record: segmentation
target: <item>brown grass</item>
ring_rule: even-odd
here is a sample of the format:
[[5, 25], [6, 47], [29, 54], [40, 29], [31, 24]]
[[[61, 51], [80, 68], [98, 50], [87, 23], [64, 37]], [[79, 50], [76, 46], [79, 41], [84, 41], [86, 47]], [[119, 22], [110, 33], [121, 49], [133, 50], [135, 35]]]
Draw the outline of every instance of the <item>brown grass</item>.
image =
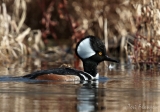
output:
[[[140, 1], [130, 0], [121, 0], [117, 1], [113, 0], [104, 0], [100, 1], [94, 0], [91, 2], [87, 0], [83, 0], [81, 1], [76, 1], [71, 4], [75, 6], [74, 7], [76, 12], [81, 18], [81, 24], [84, 26], [80, 26], [88, 33], [86, 34], [92, 34], [100, 37], [104, 37], [107, 49], [114, 48], [116, 48], [111, 50], [115, 50], [118, 46], [120, 47], [120, 51], [118, 55], [118, 56], [122, 57], [126, 56], [130, 61], [130, 62], [135, 64], [138, 67], [145, 67], [149, 65], [157, 66], [158, 63], [159, 65], [160, 57], [159, 59], [160, 53], [159, 54], [160, 48], [160, 28], [159, 24], [160, 18], [160, 13], [159, 8], [160, 5], [158, 0], [146, 0]], [[123, 62], [123, 58], [121, 58], [122, 63], [126, 62]], [[111, 51], [109, 52], [113, 52], [115, 51]]]
[[[25, 0], [21, 0], [21, 3], [19, 0], [15, 0], [13, 6], [14, 4], [15, 8], [12, 13], [10, 11], [10, 15], [7, 11], [5, 2], [0, 5], [0, 61], [12, 60], [17, 59], [22, 56], [25, 56], [33, 51], [33, 50], [39, 52], [40, 51], [39, 48], [40, 45], [43, 46], [43, 44], [41, 40], [41, 32], [38, 30], [34, 31], [30, 28], [25, 25], [24, 22], [26, 18], [26, 5]], [[21, 10], [21, 14], [20, 12]], [[30, 50], [31, 48], [32, 50]]]
[[[103, 37], [106, 46], [109, 53], [111, 52], [116, 55], [122, 57], [127, 57], [130, 61], [130, 62], [135, 64], [139, 67], [144, 67], [149, 65], [158, 66], [160, 59], [159, 60], [160, 52], [159, 54], [160, 46], [160, 28], [159, 24], [160, 18], [160, 11], [159, 13], [160, 5], [159, 0], [101, 0], [102, 1], [96, 0], [83, 0], [79, 1], [71, 0], [63, 0], [59, 1], [53, 0], [44, 1], [38, 0], [38, 5], [43, 6], [38, 9], [31, 9], [36, 5], [37, 7], [37, 2], [33, 1], [25, 0], [12, 0], [14, 8], [14, 10], [8, 14], [4, 4], [1, 5], [0, 16], [0, 39], [1, 45], [0, 52], [2, 60], [6, 56], [11, 57], [18, 58], [19, 55], [26, 55], [27, 51], [32, 52], [36, 51], [36, 52], [40, 51], [40, 46], [42, 46], [41, 35], [43, 35], [46, 39], [50, 35], [58, 40], [59, 37], [69, 39], [67, 38], [71, 38], [74, 44], [86, 35], [94, 35], [99, 37]], [[40, 19], [43, 28], [38, 27], [43, 31], [42, 32], [33, 30], [29, 27], [24, 24], [25, 19], [33, 21], [39, 21]], [[44, 13], [39, 16], [39, 20], [26, 18], [27, 16], [32, 17], [36, 13]], [[34, 12], [27, 13], [27, 7], [26, 3], [33, 3], [29, 10]], [[6, 0], [4, 1], [8, 4], [12, 3]], [[38, 32], [36, 36], [34, 33]], [[65, 32], [64, 34], [61, 32]]]

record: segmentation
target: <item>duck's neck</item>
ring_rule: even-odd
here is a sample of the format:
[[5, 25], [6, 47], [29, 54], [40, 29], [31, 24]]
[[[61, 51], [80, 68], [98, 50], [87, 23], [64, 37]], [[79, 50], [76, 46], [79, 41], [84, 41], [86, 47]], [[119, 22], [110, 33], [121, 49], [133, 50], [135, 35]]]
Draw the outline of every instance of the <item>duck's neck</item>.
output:
[[99, 64], [91, 61], [83, 61], [83, 63], [84, 71], [90, 74], [94, 77], [96, 77], [97, 73], [97, 65]]

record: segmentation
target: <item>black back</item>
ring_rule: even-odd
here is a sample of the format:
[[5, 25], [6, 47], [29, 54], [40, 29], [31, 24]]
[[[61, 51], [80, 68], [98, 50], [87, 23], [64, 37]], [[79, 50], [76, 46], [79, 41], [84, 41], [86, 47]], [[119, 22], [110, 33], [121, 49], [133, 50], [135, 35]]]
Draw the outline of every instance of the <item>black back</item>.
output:
[[85, 80], [85, 78], [81, 75], [79, 74], [82, 74], [88, 78], [89, 80], [92, 79], [91, 75], [85, 72], [78, 70], [70, 68], [66, 68], [68, 67], [64, 68], [57, 68], [46, 70], [44, 70], [36, 71], [30, 74], [28, 74], [22, 77], [25, 78], [34, 79], [39, 76], [47, 74], [51, 74], [66, 75], [74, 75], [79, 76], [81, 80]]

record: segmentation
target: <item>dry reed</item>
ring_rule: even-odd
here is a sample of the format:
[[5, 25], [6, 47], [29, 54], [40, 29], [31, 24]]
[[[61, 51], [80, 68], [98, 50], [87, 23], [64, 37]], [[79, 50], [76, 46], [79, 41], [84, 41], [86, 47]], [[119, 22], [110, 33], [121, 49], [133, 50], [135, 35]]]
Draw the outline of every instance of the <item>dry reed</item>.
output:
[[[141, 1], [135, 0], [121, 0], [117, 1], [105, 0], [100, 1], [94, 0], [91, 2], [88, 0], [83, 0], [83, 2], [76, 1], [71, 4], [74, 6], [76, 12], [81, 18], [81, 23], [84, 24], [80, 27], [83, 29], [88, 33], [86, 34], [91, 34], [95, 35], [99, 37], [104, 37], [107, 49], [111, 50], [108, 52], [114, 52], [113, 50], [120, 48], [119, 50], [119, 54], [116, 54], [122, 59], [121, 62], [124, 63], [129, 60], [129, 62], [135, 65], [139, 68], [144, 68], [157, 66], [159, 64], [160, 60], [159, 55], [160, 57], [160, 52], [159, 54], [160, 48], [160, 27], [159, 23], [160, 19], [160, 13], [159, 9], [160, 7], [159, 0], [145, 0]], [[126, 61], [125, 62], [124, 57], [128, 57]]]
[[13, 5], [14, 7], [13, 12], [11, 12], [8, 15], [6, 5], [5, 3], [0, 4], [0, 62], [5, 61], [12, 61], [21, 57], [22, 56], [26, 56], [27, 54], [32, 52], [35, 51], [39, 52], [40, 50], [40, 46], [43, 47], [43, 43], [41, 40], [41, 32], [38, 30], [34, 31], [30, 28], [25, 25], [24, 22], [26, 18], [26, 4], [25, 0], [15, 0]]
[[[77, 42], [81, 38], [88, 34], [98, 36], [103, 38], [105, 42], [108, 52], [118, 56], [122, 59], [121, 57], [127, 57], [130, 61], [130, 63], [134, 63], [137, 67], [142, 67], [146, 68], [148, 65], [158, 66], [160, 59], [159, 60], [160, 52], [159, 54], [160, 46], [160, 25], [159, 27], [160, 15], [159, 9], [160, 7], [159, 0], [145, 0], [141, 1], [137, 0], [100, 0], [102, 1], [94, 0], [84, 0], [78, 1], [68, 0], [70, 1], [63, 0], [63, 2], [57, 2], [54, 0], [50, 0], [51, 6], [50, 4], [46, 10], [51, 7], [52, 11], [48, 13], [50, 18], [53, 23], [56, 22], [57, 24], [53, 26], [56, 29], [66, 28], [67, 27], [60, 26], [60, 21], [56, 21], [56, 18], [57, 17], [66, 22], [70, 21], [72, 26], [68, 27], [67, 28], [72, 28], [70, 29], [72, 36], [73, 42]], [[15, 8], [12, 14], [8, 15], [4, 3], [1, 7], [0, 14], [0, 36], [1, 48], [0, 52], [2, 59], [6, 56], [12, 56], [17, 58], [19, 54], [23, 55], [28, 51], [32, 52], [32, 49], [39, 51], [39, 46], [42, 46], [41, 36], [41, 32], [39, 30], [37, 35], [28, 27], [23, 23], [26, 18], [26, 12], [27, 8], [26, 5], [25, 0], [15, 0], [14, 3]], [[56, 31], [56, 30], [52, 32], [49, 33], [56, 34], [56, 37], [60, 37]], [[39, 4], [43, 6], [45, 1], [42, 2], [39, 0]], [[55, 12], [60, 14], [54, 18]], [[122, 64], [126, 62], [126, 60], [121, 60]], [[54, 5], [56, 9], [57, 7], [57, 12], [53, 9]], [[55, 20], [52, 20], [53, 17]]]

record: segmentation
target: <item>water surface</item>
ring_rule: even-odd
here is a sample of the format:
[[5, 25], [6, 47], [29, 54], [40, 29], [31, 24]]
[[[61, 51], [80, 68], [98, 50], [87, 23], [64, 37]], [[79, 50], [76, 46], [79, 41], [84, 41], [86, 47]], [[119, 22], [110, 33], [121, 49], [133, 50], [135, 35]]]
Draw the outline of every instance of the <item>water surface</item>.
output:
[[45, 112], [67, 112], [65, 111], [72, 112], [158, 112], [160, 109], [160, 70], [151, 70], [153, 69], [143, 71], [139, 70], [129, 69], [131, 70], [114, 69], [110, 70], [106, 69], [100, 72], [101, 77], [99, 81], [95, 82], [86, 82], [82, 83], [74, 82], [63, 82], [43, 81], [29, 80], [10, 78], [10, 77], [23, 75], [29, 72], [29, 69], [21, 69], [24, 67], [17, 69], [14, 67], [7, 68], [5, 67], [1, 67], [0, 82], [0, 108], [1, 112], [27, 112], [31, 111], [40, 112], [44, 111]]

